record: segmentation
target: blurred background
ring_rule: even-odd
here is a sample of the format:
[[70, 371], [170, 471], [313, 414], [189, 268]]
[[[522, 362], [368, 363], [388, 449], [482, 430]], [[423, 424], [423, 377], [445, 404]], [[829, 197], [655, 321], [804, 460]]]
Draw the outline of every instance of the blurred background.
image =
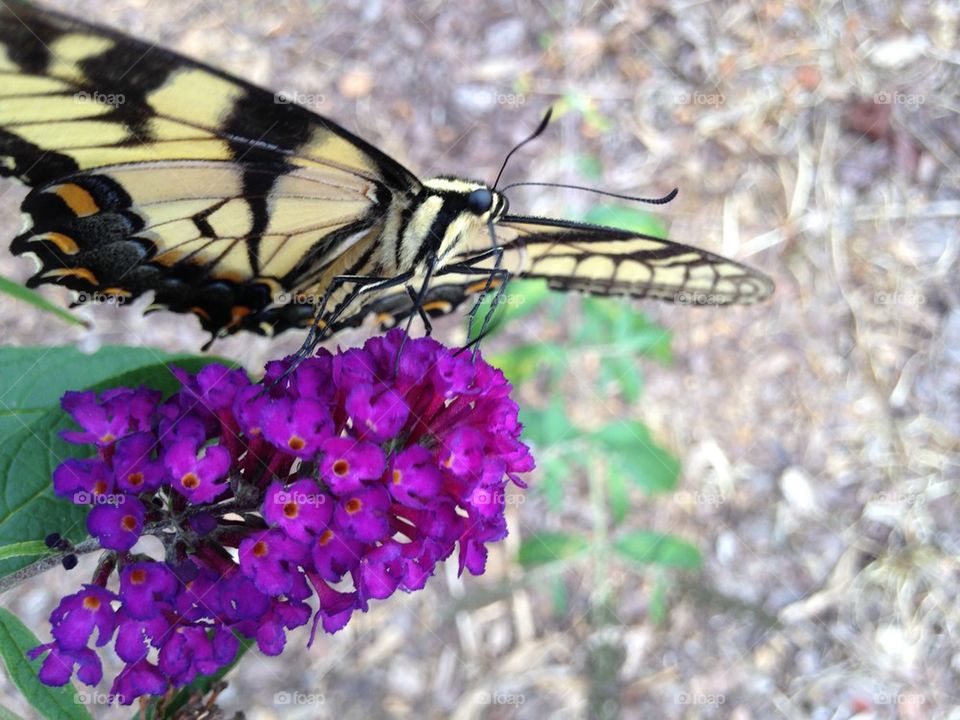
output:
[[[284, 93], [380, 146], [423, 177], [447, 172], [492, 182], [506, 152], [533, 129], [551, 104], [556, 118], [547, 132], [513, 159], [505, 178], [582, 184], [652, 197], [679, 187], [679, 197], [650, 217], [647, 206], [622, 207], [581, 191], [526, 187], [511, 192], [513, 210], [632, 227], [735, 257], [772, 275], [778, 286], [773, 300], [756, 307], [716, 309], [549, 296], [533, 285], [509, 290], [506, 319], [483, 349], [515, 382], [539, 468], [508, 506], [511, 536], [492, 550], [486, 575], [459, 579], [451, 563], [421, 592], [380, 603], [307, 651], [307, 631], [294, 632], [279, 659], [250, 653], [231, 676], [219, 704], [253, 718], [907, 718], [960, 718], [958, 439], [960, 432], [960, 312], [957, 280], [960, 157], [958, 11], [956, 2], [783, 2], [394, 2], [49, 0], [46, 5], [124, 30]], [[103, 306], [78, 310], [95, 328], [84, 332], [4, 297], [0, 319], [0, 341], [7, 344], [145, 345], [194, 352], [205, 339], [195, 318]], [[94, 567], [88, 557], [76, 572], [49, 572], [3, 598], [43, 639], [50, 609]], [[302, 338], [291, 333], [273, 341], [245, 336], [217, 343], [211, 351], [257, 372], [265, 360], [296, 349]], [[12, 238], [24, 189], [6, 182], [0, 186], [0, 227]], [[3, 243], [2, 274], [23, 281], [32, 263], [10, 256]], [[462, 317], [436, 323], [440, 339], [460, 343], [466, 335]], [[1, 674], [2, 703], [33, 717]], [[339, 337], [342, 346], [362, 343], [368, 328]], [[96, 717], [130, 717], [130, 710], [99, 708]], [[69, 294], [48, 287], [43, 294], [64, 304]]]

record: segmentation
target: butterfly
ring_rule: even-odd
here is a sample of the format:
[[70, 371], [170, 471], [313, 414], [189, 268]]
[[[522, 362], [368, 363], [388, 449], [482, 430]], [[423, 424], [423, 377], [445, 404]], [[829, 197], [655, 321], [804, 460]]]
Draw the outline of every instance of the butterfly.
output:
[[58, 283], [91, 298], [127, 300], [152, 292], [152, 308], [194, 314], [213, 339], [245, 330], [270, 335], [292, 328], [310, 327], [312, 342], [373, 315], [385, 327], [418, 313], [424, 320], [451, 312], [469, 298], [503, 287], [514, 277], [544, 279], [552, 289], [713, 305], [757, 302], [771, 295], [773, 282], [751, 268], [703, 250], [625, 230], [511, 213], [507, 196], [494, 185], [453, 177], [421, 179], [383, 152], [332, 121], [236, 77], [117, 32], [15, 0], [0, 3], [0, 175], [18, 179], [32, 188], [22, 204], [25, 227], [11, 242], [12, 252], [34, 256], [38, 268], [27, 284]]

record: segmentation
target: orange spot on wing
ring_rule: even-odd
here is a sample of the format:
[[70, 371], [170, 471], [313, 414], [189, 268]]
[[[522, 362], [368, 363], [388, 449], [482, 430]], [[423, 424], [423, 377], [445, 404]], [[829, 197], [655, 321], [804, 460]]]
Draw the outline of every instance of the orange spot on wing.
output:
[[120, 287], [110, 287], [103, 290], [104, 294], [109, 296], [126, 298], [132, 297], [132, 292]]
[[203, 308], [198, 306], [190, 307], [190, 311], [202, 319], [209, 320], [210, 316], [208, 312]]
[[53, 243], [64, 255], [73, 255], [79, 252], [79, 247], [75, 241], [70, 237], [64, 234], [57, 232], [48, 232], [37, 239]]
[[45, 277], [77, 277], [86, 281], [91, 285], [96, 287], [99, 283], [93, 272], [86, 268], [80, 268], [65, 268], [55, 269], [45, 273]]
[[[468, 294], [471, 294], [483, 291], [487, 286], [487, 280], [482, 280], [467, 286], [464, 291]], [[493, 290], [497, 289], [502, 282], [498, 279], [494, 279], [490, 281], [489, 288]]]
[[83, 188], [73, 183], [68, 183], [58, 186], [54, 191], [77, 217], [84, 217], [97, 213], [100, 209], [91, 194]]
[[437, 300], [432, 302], [426, 303], [421, 308], [427, 312], [437, 310], [443, 313], [449, 312], [453, 309], [449, 302]]

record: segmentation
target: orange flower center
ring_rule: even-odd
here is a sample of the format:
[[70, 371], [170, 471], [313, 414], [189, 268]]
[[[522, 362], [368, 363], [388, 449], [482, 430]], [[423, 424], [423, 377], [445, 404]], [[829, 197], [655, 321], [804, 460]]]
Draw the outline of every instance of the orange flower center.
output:
[[138, 568], [131, 572], [129, 578], [131, 583], [135, 585], [140, 585], [144, 583], [147, 578], [147, 574], [145, 570], [141, 568]]
[[101, 607], [101, 601], [96, 597], [87, 595], [84, 599], [82, 604], [85, 610], [96, 611]]
[[267, 556], [269, 551], [267, 543], [261, 540], [256, 543], [253, 547], [253, 552], [252, 550], [254, 556], [260, 558]]
[[189, 490], [196, 489], [200, 485], [200, 481], [196, 474], [192, 472], [188, 472], [180, 480], [182, 486]]
[[348, 514], [355, 514], [361, 510], [363, 505], [361, 500], [357, 498], [351, 498], [345, 505], [345, 509]]
[[392, 480], [393, 484], [397, 485], [401, 482], [403, 474], [399, 469], [394, 469], [392, 473]]
[[128, 482], [133, 486], [140, 486], [143, 482], [143, 472], [134, 472], [129, 474], [128, 475]]
[[135, 517], [131, 515], [125, 515], [122, 519], [120, 524], [123, 529], [127, 531], [135, 531], [137, 527], [137, 521]]
[[288, 443], [288, 447], [293, 450], [298, 451], [303, 449], [306, 445], [306, 441], [302, 438], [294, 435], [289, 438]]
[[338, 459], [332, 466], [333, 471], [337, 476], [342, 477], [346, 475], [349, 471], [350, 467], [348, 461], [344, 459]]
[[283, 513], [287, 518], [292, 519], [296, 518], [299, 513], [299, 507], [297, 503], [293, 502], [287, 502], [283, 507]]

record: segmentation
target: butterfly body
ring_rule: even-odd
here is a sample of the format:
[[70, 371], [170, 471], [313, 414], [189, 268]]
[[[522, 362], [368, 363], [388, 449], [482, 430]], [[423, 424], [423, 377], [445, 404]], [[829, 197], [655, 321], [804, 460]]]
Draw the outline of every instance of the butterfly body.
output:
[[0, 175], [16, 178], [33, 188], [22, 204], [25, 226], [10, 244], [14, 253], [34, 255], [39, 267], [27, 284], [58, 283], [84, 294], [129, 299], [152, 293], [154, 308], [194, 314], [215, 337], [245, 331], [271, 334], [321, 321], [328, 334], [372, 315], [393, 323], [420, 309], [436, 315], [451, 311], [469, 297], [511, 277], [543, 278], [555, 289], [678, 300], [678, 293], [702, 293], [706, 304], [750, 303], [768, 297], [773, 286], [765, 276], [740, 264], [702, 250], [622, 230], [510, 214], [506, 196], [483, 183], [446, 176], [422, 180], [381, 151], [330, 120], [225, 73], [125, 35], [14, 0], [0, 6]]

